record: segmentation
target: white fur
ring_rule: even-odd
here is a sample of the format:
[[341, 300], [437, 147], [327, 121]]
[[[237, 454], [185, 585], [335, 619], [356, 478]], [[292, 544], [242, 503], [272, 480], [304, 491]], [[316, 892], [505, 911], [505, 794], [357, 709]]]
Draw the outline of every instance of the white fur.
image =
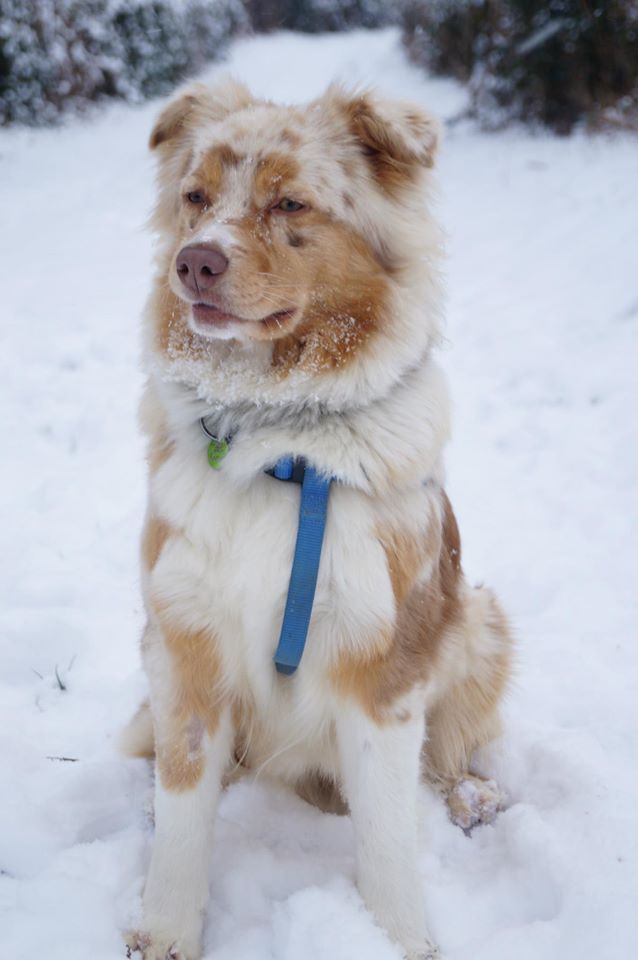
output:
[[419, 777], [421, 748], [424, 737], [425, 706], [423, 692], [417, 690], [410, 696], [409, 721], [384, 727], [372, 722], [356, 705], [339, 711], [336, 731], [345, 790], [349, 803], [357, 840], [357, 881], [362, 896], [379, 923], [406, 949], [409, 958], [425, 957], [426, 951], [433, 954], [435, 948], [426, 926], [417, 863], [417, 788]]
[[214, 222], [208, 223], [199, 230], [193, 233], [190, 242], [194, 244], [210, 243], [214, 244], [227, 256], [232, 253], [233, 248], [237, 246], [237, 237], [231, 226], [226, 222], [216, 218]]
[[208, 872], [215, 810], [230, 752], [232, 732], [229, 714], [227, 709], [213, 738], [203, 733], [202, 744], [205, 761], [203, 776], [191, 790], [179, 792], [165, 790], [158, 776], [155, 791], [155, 835], [151, 862], [143, 898], [145, 927], [151, 941], [146, 957], [161, 960], [172, 951], [172, 955], [191, 958], [199, 955], [208, 893]]

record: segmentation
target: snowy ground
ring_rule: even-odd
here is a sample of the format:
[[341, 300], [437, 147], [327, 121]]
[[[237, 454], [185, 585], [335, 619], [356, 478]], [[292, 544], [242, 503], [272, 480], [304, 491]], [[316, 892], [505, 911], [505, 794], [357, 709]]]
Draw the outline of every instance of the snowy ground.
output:
[[[509, 791], [510, 807], [495, 824], [467, 836], [447, 821], [441, 802], [423, 792], [422, 870], [432, 927], [450, 960], [626, 960], [635, 955], [638, 840], [634, 814], [638, 787], [635, 614], [638, 571], [635, 558], [638, 278], [636, 249], [638, 145], [628, 138], [560, 139], [517, 132], [488, 136], [459, 124], [450, 129], [440, 163], [442, 217], [450, 233], [448, 349], [443, 354], [455, 397], [455, 439], [449, 455], [450, 490], [464, 533], [466, 571], [498, 588], [511, 614], [520, 642], [518, 677], [509, 699], [506, 740], [485, 763]], [[156, 104], [138, 109], [116, 106], [97, 119], [59, 131], [4, 132], [0, 138], [0, 194], [3, 225], [2, 408], [5, 463], [0, 668], [0, 901], [3, 954], [13, 960], [112, 960], [123, 955], [120, 931], [138, 905], [151, 836], [146, 816], [151, 781], [144, 762], [119, 759], [113, 740], [143, 690], [137, 648], [141, 617], [135, 561], [143, 502], [143, 463], [136, 425], [138, 316], [149, 282], [150, 241], [141, 228], [152, 198], [151, 164], [144, 148]], [[206, 960], [398, 960], [399, 954], [365, 912], [354, 887], [350, 822], [324, 815], [264, 783], [243, 782], [228, 791], [220, 807], [206, 945]], [[231, 67], [261, 93], [288, 100], [313, 96], [334, 76], [376, 82], [390, 93], [418, 99], [449, 119], [463, 109], [463, 92], [450, 83], [426, 80], [403, 60], [394, 32], [320, 38], [277, 36], [240, 43], [231, 54]]]

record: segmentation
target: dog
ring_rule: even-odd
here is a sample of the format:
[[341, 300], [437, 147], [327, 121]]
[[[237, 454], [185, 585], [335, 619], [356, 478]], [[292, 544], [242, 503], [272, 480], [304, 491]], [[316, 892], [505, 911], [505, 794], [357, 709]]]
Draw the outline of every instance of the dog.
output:
[[[156, 757], [155, 834], [140, 927], [128, 940], [148, 960], [200, 958], [215, 806], [226, 777], [236, 767], [272, 774], [324, 809], [349, 810], [355, 829], [358, 890], [375, 919], [412, 960], [438, 955], [426, 922], [416, 859], [418, 784], [425, 777], [447, 797], [452, 817], [464, 827], [493, 816], [500, 802], [497, 786], [469, 773], [473, 752], [499, 733], [499, 707], [510, 673], [512, 642], [506, 618], [492, 593], [464, 581], [457, 525], [444, 488], [442, 453], [449, 434], [448, 389], [433, 356], [442, 333], [441, 233], [431, 211], [432, 173], [440, 137], [438, 124], [421, 107], [335, 86], [306, 107], [285, 107], [254, 98], [245, 86], [229, 79], [213, 87], [197, 84], [177, 94], [161, 112], [149, 140], [158, 160], [159, 192], [151, 223], [158, 239], [156, 275], [144, 319], [145, 390], [140, 417], [148, 443], [149, 497], [142, 541], [142, 581], [147, 617], [141, 648], [151, 694], [125, 733], [127, 753]], [[273, 662], [291, 579], [303, 488], [268, 472], [284, 457], [307, 464], [329, 493], [311, 619], [300, 664], [286, 675]]]

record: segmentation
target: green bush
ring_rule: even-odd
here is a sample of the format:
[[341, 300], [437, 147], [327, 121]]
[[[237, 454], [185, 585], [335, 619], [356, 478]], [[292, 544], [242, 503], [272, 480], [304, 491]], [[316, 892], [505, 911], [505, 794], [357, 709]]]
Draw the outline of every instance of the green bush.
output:
[[135, 101], [162, 94], [215, 58], [232, 36], [249, 24], [242, 0], [189, 0], [179, 3], [162, 0], [3, 0], [0, 24], [0, 123], [46, 124], [54, 122], [65, 112], [83, 109], [90, 102], [114, 96]]
[[18, 123], [36, 125], [56, 122], [64, 113], [85, 109], [88, 104], [111, 96], [136, 101], [163, 94], [218, 56], [229, 40], [239, 32], [285, 29], [315, 32], [384, 25], [397, 17], [397, 5], [383, 0], [0, 0], [0, 124]]
[[262, 31], [280, 28], [310, 32], [341, 30], [356, 26], [379, 26], [396, 17], [397, 5], [379, 0], [0, 0], [0, 124], [18, 123], [36, 125], [56, 122], [64, 113], [85, 109], [88, 104], [111, 96], [137, 101], [166, 93], [211, 60], [215, 59], [235, 34], [251, 29]]
[[529, 0], [406, 0], [402, 12], [404, 42], [412, 59], [435, 73], [449, 75], [469, 82], [473, 111], [485, 127], [498, 127], [512, 120], [542, 123], [561, 133], [569, 132], [580, 119], [596, 123], [605, 117], [634, 118], [638, 107], [638, 0], [549, 0], [542, 4]]
[[341, 31], [356, 27], [377, 27], [396, 21], [398, 17], [398, 7], [394, 0], [309, 0], [245, 0], [253, 28], [257, 31], [268, 31], [276, 29], [285, 29], [311, 33], [329, 31]]

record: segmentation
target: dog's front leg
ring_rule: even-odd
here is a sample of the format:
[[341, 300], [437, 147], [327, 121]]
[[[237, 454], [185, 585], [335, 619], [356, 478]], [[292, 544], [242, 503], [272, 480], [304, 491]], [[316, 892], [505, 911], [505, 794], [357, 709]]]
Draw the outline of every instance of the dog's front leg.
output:
[[359, 891], [376, 919], [404, 949], [409, 960], [423, 960], [439, 956], [427, 929], [416, 859], [417, 843], [417, 796], [420, 773], [420, 757], [424, 733], [423, 711], [402, 722], [393, 718], [381, 723], [373, 719], [361, 708], [351, 704], [342, 708], [337, 723], [337, 734], [342, 780], [355, 829], [357, 856], [357, 876]]
[[155, 834], [149, 872], [143, 896], [143, 927], [129, 939], [129, 945], [141, 951], [145, 960], [197, 960], [201, 953], [201, 942], [208, 892], [208, 873], [214, 816], [223, 776], [231, 753], [232, 727], [229, 707], [221, 708], [214, 729], [208, 729], [196, 715], [182, 717], [177, 721], [170, 711], [159, 715], [162, 705], [152, 697], [156, 743]]

